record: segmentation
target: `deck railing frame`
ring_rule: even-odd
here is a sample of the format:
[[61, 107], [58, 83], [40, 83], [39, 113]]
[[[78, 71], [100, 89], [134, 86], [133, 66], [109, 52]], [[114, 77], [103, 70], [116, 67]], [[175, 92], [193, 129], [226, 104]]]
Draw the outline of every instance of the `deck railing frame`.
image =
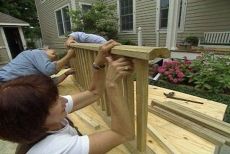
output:
[[[119, 45], [121, 46], [115, 46], [111, 51], [111, 53], [116, 55], [128, 57], [134, 59], [135, 68], [134, 75], [125, 78], [122, 83], [121, 88], [123, 92], [123, 96], [129, 106], [130, 112], [129, 114], [131, 115], [133, 127], [135, 127], [135, 121], [136, 123], [136, 141], [134, 149], [138, 152], [142, 153], [146, 153], [146, 134], [147, 128], [148, 106], [148, 81], [149, 61], [159, 57], [163, 58], [167, 58], [171, 55], [167, 48], [135, 46]], [[75, 51], [76, 56], [71, 61], [71, 66], [77, 69], [75, 76], [76, 83], [81, 89], [85, 89], [89, 88], [90, 83], [92, 74], [91, 67], [95, 57], [100, 48], [101, 44], [78, 43], [74, 43], [70, 45]], [[101, 98], [98, 102], [94, 107], [98, 109], [98, 105], [103, 112], [99, 114], [103, 116], [104, 120], [109, 123], [110, 110], [108, 100], [105, 92]], [[134, 84], [133, 79], [136, 79], [136, 89], [134, 89]], [[136, 91], [136, 98], [134, 92], [134, 91]], [[136, 114], [134, 113], [136, 109]]]

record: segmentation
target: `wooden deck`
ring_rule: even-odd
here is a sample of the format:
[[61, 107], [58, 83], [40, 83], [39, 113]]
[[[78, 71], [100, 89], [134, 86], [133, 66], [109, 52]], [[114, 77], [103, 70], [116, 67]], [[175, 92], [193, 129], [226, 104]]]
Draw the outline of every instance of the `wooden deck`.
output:
[[[189, 132], [149, 112], [148, 117], [148, 126], [152, 128], [156, 131], [158, 135], [163, 138], [165, 143], [173, 149], [175, 153], [188, 154], [213, 154], [215, 146], [211, 143]], [[83, 134], [90, 134], [99, 131], [105, 130], [109, 128], [102, 118], [97, 113], [91, 105], [87, 107], [69, 115], [69, 117], [73, 120], [74, 124], [78, 127]], [[188, 99], [193, 99], [197, 100], [204, 102], [202, 105], [198, 104], [190, 103], [183, 101], [170, 100], [180, 104], [213, 117], [222, 120], [226, 109], [226, 105], [218, 103], [179, 92], [175, 92], [176, 96]], [[73, 82], [72, 77], [68, 77], [65, 81], [58, 86], [59, 91], [61, 95], [72, 94], [80, 91]], [[165, 97], [162, 92], [168, 92], [173, 90], [170, 90], [154, 86], [149, 86], [149, 106], [152, 99], [156, 99], [159, 101], [167, 101], [171, 99]], [[167, 154], [167, 150], [163, 147], [148, 133], [147, 136], [147, 144], [154, 152], [149, 153], [163, 154]], [[15, 150], [16, 144], [0, 140], [0, 146], [1, 148], [0, 153], [5, 154], [13, 154]], [[108, 152], [108, 154], [131, 154], [123, 145], [121, 145]], [[83, 115], [87, 117], [87, 119], [81, 118], [79, 117]]]
[[[169, 145], [173, 149], [178, 153], [195, 154], [214, 154], [215, 146], [211, 143], [190, 132], [179, 127], [149, 112], [148, 117], [148, 126], [154, 129]], [[152, 99], [160, 101], [167, 101], [169, 100], [203, 113], [215, 118], [222, 120], [226, 109], [226, 105], [222, 104], [216, 102], [186, 94], [174, 91], [177, 97], [196, 100], [204, 102], [204, 104], [199, 104], [191, 103], [184, 101], [174, 100], [167, 98], [163, 95], [163, 92], [171, 92], [172, 90], [167, 89], [154, 86], [149, 86], [149, 106]], [[78, 127], [83, 134], [89, 134], [107, 129], [108, 127], [101, 117], [97, 113], [92, 106], [90, 106], [76, 112], [69, 115], [69, 116]], [[63, 95], [68, 94], [72, 94], [80, 91], [74, 84], [71, 77], [68, 77], [63, 83], [59, 85], [60, 94]], [[164, 154], [168, 151], [163, 147], [149, 134], [147, 134], [147, 144], [155, 153], [160, 154]], [[108, 152], [108, 154], [127, 154], [130, 152], [122, 145], [121, 145]], [[78, 116], [84, 114], [88, 119], [84, 120], [85, 119]], [[96, 127], [96, 124], [100, 126], [100, 128]]]

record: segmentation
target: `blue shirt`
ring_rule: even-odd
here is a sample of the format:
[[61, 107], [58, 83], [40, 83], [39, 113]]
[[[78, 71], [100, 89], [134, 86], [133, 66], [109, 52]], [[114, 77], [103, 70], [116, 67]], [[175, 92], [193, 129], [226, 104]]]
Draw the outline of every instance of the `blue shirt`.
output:
[[78, 43], [97, 43], [101, 44], [106, 42], [106, 41], [103, 37], [93, 34], [87, 34], [83, 32], [74, 32], [69, 35], [69, 36], [73, 37]]
[[55, 62], [51, 62], [44, 50], [34, 49], [36, 50], [29, 50], [21, 52], [20, 54], [9, 63], [0, 69], [0, 83], [1, 81], [3, 82], [17, 78], [21, 76], [23, 76], [35, 74], [42, 74], [48, 76], [49, 76], [56, 73], [56, 64]]

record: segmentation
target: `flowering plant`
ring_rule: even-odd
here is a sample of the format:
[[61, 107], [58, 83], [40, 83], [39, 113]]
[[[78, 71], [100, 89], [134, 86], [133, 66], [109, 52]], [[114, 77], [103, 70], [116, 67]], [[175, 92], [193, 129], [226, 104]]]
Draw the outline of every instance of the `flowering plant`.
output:
[[169, 82], [176, 83], [180, 83], [188, 80], [187, 74], [188, 75], [191, 71], [192, 69], [190, 65], [191, 65], [191, 61], [184, 57], [184, 60], [173, 60], [165, 61], [162, 66], [161, 65], [158, 69], [158, 72], [162, 74]]

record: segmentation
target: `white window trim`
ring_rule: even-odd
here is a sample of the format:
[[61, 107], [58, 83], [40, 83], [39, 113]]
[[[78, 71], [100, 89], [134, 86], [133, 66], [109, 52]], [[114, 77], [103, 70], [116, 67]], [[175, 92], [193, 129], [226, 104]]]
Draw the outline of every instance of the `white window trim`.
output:
[[82, 5], [88, 5], [92, 6], [92, 4], [83, 2], [79, 2], [79, 6], [82, 13], [83, 12], [82, 7]]
[[121, 31], [121, 29], [120, 25], [121, 27], [120, 22], [120, 0], [117, 0], [117, 8], [118, 22], [118, 33], [119, 33], [123, 34], [121, 33], [129, 34], [136, 34], [137, 30], [136, 29], [136, 0], [133, 0], [133, 30], [131, 31]]
[[[58, 8], [54, 10], [55, 18], [56, 26], [57, 30], [57, 34], [58, 38], [66, 38], [66, 36], [64, 35], [59, 35], [59, 31], [58, 27], [57, 18], [56, 12], [59, 10], [61, 10], [62, 22], [63, 20], [64, 22], [63, 17], [62, 9], [67, 6], [68, 6], [70, 11], [71, 8], [69, 4], [65, 4], [67, 5], [63, 5], [63, 6]], [[70, 22], [72, 28], [72, 21], [70, 16]], [[65, 31], [65, 26], [63, 25], [64, 33]]]
[[[180, 23], [180, 27], [178, 27], [178, 33], [180, 33], [184, 32], [185, 20], [186, 14], [187, 4], [187, 0], [181, 0], [183, 1], [182, 6]], [[160, 27], [160, 0], [157, 0], [156, 9], [156, 32], [165, 33], [167, 33], [167, 28], [162, 28], [160, 29], [159, 25]]]
[[42, 4], [47, 0], [39, 0], [41, 1], [41, 5]]
[[92, 6], [92, 4], [91, 3], [79, 2], [80, 9], [82, 10], [82, 5], [88, 5]]

